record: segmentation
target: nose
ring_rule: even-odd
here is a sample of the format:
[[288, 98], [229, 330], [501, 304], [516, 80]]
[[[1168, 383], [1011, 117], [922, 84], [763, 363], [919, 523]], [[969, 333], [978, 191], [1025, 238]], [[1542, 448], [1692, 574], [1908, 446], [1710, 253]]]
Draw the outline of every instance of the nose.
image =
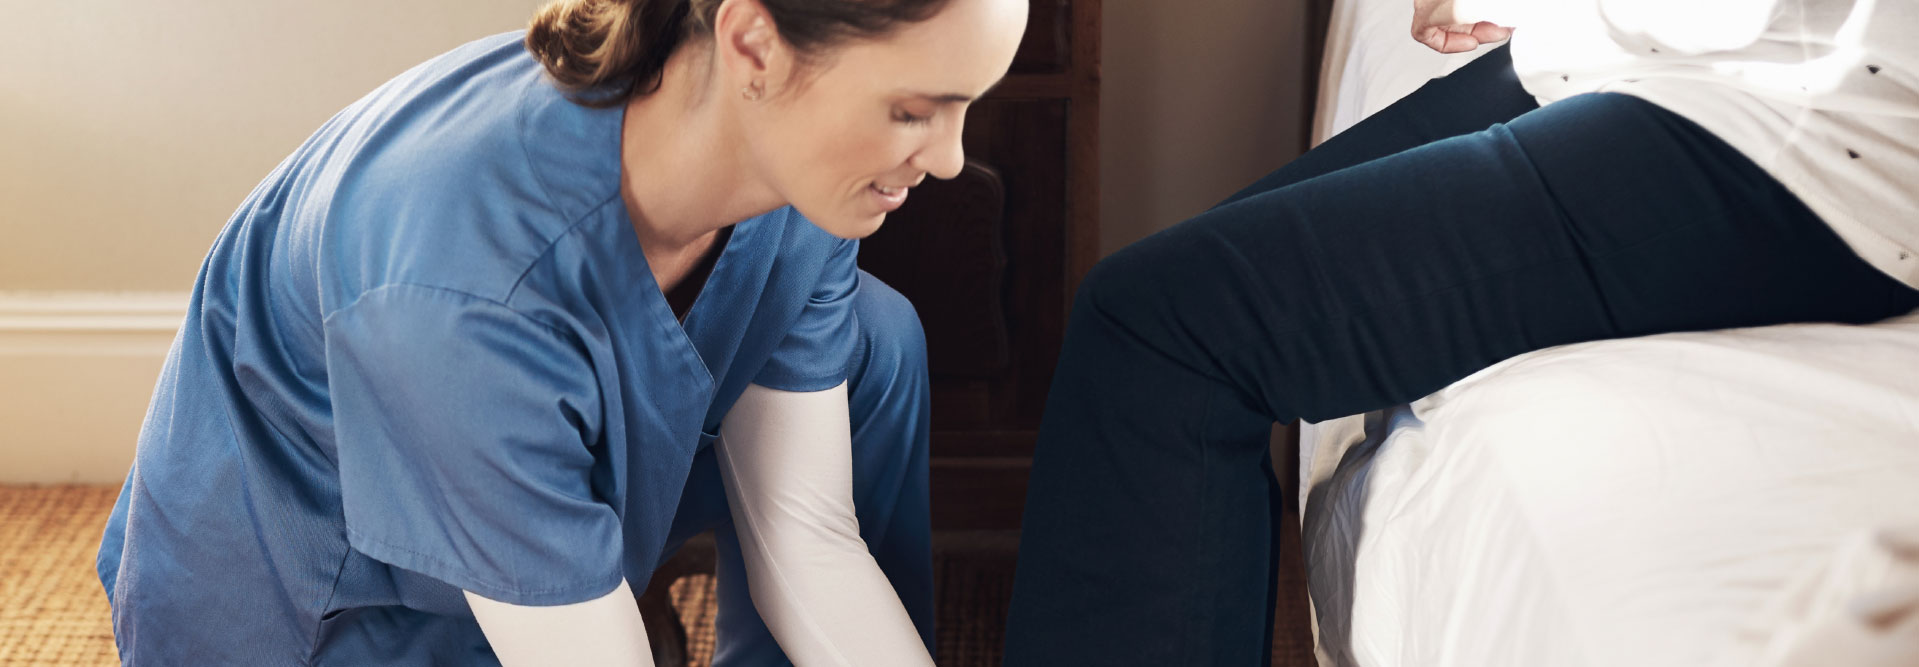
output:
[[909, 162], [912, 166], [936, 178], [944, 180], [956, 177], [964, 167], [965, 157], [961, 139], [964, 122], [954, 122], [913, 156]]

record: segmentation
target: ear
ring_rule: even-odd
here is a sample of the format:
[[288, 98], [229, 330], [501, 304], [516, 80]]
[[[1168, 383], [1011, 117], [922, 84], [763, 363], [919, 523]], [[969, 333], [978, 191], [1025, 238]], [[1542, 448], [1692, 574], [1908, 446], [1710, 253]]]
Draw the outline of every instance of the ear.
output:
[[741, 87], [754, 80], [762, 80], [771, 85], [783, 82], [790, 72], [792, 60], [790, 50], [781, 38], [770, 15], [758, 0], [723, 0], [714, 17], [715, 47], [730, 83]]

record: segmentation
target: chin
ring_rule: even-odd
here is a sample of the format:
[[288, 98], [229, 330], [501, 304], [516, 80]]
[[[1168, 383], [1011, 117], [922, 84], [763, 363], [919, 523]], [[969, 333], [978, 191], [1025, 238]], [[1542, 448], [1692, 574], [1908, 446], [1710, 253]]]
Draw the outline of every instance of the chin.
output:
[[858, 240], [870, 236], [882, 227], [886, 219], [885, 213], [863, 217], [853, 216], [838, 217], [830, 220], [821, 220], [809, 218], [819, 228], [836, 237], [849, 240]]

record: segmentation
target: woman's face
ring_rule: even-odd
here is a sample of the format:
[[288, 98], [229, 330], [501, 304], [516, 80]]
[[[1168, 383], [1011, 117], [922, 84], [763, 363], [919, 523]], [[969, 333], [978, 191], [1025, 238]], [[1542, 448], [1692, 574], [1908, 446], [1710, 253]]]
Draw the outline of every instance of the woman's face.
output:
[[872, 40], [857, 40], [834, 48], [814, 65], [797, 69], [797, 75], [766, 82], [766, 95], [756, 102], [742, 98], [747, 149], [764, 182], [816, 225], [839, 238], [863, 238], [878, 230], [888, 213], [898, 208], [926, 175], [944, 179], [955, 177], [963, 167], [962, 126], [968, 105], [994, 85], [1006, 73], [1025, 28], [1028, 0], [951, 0], [935, 17], [901, 26], [887, 36]]

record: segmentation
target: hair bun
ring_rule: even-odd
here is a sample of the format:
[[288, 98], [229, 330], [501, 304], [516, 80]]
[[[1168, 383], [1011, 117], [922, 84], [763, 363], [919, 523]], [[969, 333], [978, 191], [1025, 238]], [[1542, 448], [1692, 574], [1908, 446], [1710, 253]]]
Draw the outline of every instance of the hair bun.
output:
[[655, 84], [668, 56], [682, 43], [689, 0], [555, 0], [540, 8], [528, 23], [524, 46], [561, 88], [571, 93], [576, 102], [593, 106], [613, 106], [624, 100], [642, 81]]

